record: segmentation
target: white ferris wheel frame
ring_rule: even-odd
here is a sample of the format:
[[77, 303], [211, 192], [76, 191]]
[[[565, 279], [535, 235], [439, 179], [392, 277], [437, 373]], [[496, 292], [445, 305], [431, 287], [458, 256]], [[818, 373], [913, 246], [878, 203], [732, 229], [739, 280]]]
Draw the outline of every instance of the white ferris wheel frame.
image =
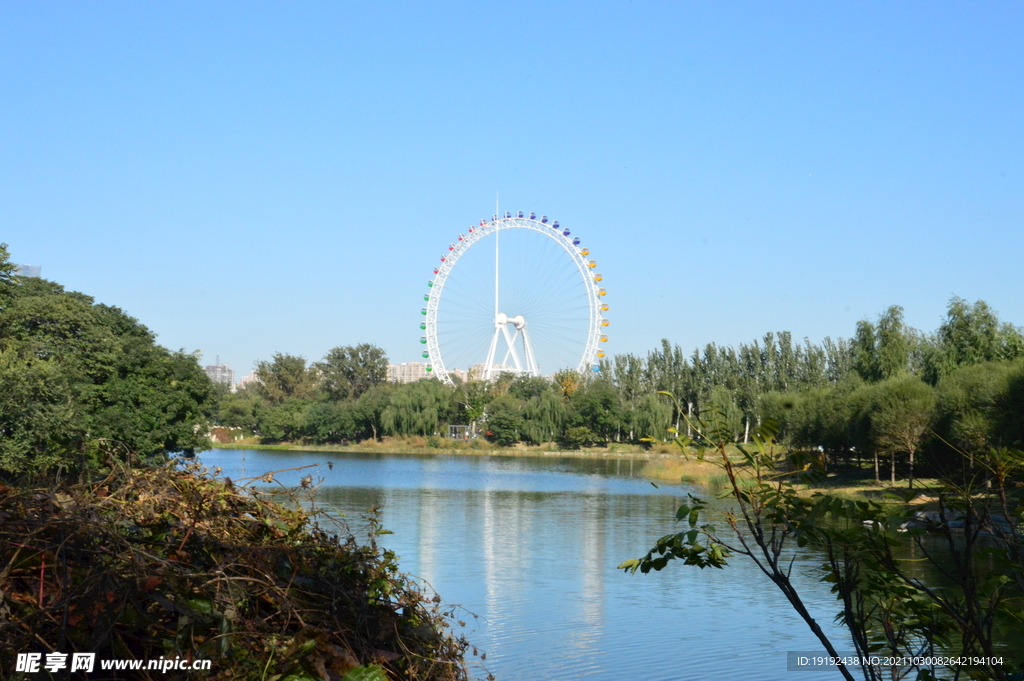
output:
[[[576, 371], [585, 372], [597, 364], [602, 325], [601, 294], [594, 276], [591, 263], [569, 237], [564, 235], [561, 228], [553, 228], [552, 224], [524, 217], [504, 217], [474, 226], [456, 241], [435, 274], [427, 299], [425, 330], [426, 344], [433, 375], [448, 385], [455, 385], [446, 367], [437, 336], [437, 323], [438, 311], [445, 284], [458, 260], [473, 245], [487, 236], [509, 229], [525, 229], [537, 232], [553, 240], [565, 250], [577, 267], [587, 294], [590, 317], [588, 335], [585, 348]], [[493, 362], [493, 341], [490, 355]]]

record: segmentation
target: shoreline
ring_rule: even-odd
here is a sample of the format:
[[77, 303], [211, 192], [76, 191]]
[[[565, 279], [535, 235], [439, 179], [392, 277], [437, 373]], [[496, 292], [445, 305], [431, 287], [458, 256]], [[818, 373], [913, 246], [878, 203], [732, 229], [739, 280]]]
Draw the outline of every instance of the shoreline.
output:
[[[721, 490], [728, 485], [724, 472], [714, 463], [684, 457], [672, 444], [658, 443], [648, 450], [636, 445], [613, 443], [610, 447], [586, 448], [575, 450], [552, 449], [553, 445], [522, 445], [507, 448], [488, 446], [429, 447], [425, 442], [386, 439], [382, 442], [362, 443], [351, 445], [318, 445], [294, 443], [274, 444], [261, 444], [252, 442], [212, 443], [211, 449], [228, 450], [259, 450], [289, 452], [314, 452], [348, 454], [393, 454], [422, 456], [427, 455], [543, 458], [569, 458], [603, 460], [616, 459], [643, 462], [636, 474], [651, 481], [666, 484], [688, 484], [698, 486], [711, 493]], [[826, 493], [857, 500], [871, 500], [883, 503], [893, 503], [883, 497], [894, 493], [902, 493], [907, 489], [903, 486], [891, 487], [887, 482], [877, 483], [869, 479], [854, 479], [834, 473], [829, 475], [835, 483], [824, 486], [809, 487], [797, 485], [800, 494]], [[920, 480], [922, 493], [926, 491], [925, 483], [934, 481]]]
[[610, 448], [582, 448], [578, 450], [564, 450], [547, 448], [543, 445], [514, 447], [434, 447], [398, 441], [381, 443], [345, 445], [319, 445], [292, 443], [274, 444], [244, 443], [212, 443], [211, 449], [231, 449], [240, 450], [257, 449], [271, 451], [289, 451], [357, 453], [420, 454], [437, 454], [463, 456], [553, 457], [587, 458], [604, 459], [612, 458], [646, 460], [661, 458], [679, 458], [678, 454], [664, 451], [644, 450], [640, 447], [631, 445], [614, 445]]

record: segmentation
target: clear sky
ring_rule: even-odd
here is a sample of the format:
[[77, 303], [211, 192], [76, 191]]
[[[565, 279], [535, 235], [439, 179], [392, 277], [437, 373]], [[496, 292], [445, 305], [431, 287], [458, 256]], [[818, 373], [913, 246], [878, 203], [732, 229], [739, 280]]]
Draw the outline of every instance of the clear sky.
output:
[[940, 324], [950, 296], [987, 300], [1005, 320], [1024, 325], [1024, 6], [1014, 2], [253, 2], [8, 2], [0, 4], [0, 235], [16, 262], [42, 266], [43, 276], [127, 310], [157, 333], [162, 345], [220, 357], [241, 375], [277, 350], [318, 360], [330, 347], [368, 342], [382, 346], [394, 362], [419, 360], [419, 309], [436, 258], [464, 227], [492, 214], [497, 190], [503, 208], [549, 214], [584, 238], [600, 263], [611, 306], [608, 353], [645, 353], [665, 337], [689, 349], [711, 342], [736, 345], [777, 329], [812, 339], [852, 335], [855, 322], [899, 303], [911, 325], [930, 332]]

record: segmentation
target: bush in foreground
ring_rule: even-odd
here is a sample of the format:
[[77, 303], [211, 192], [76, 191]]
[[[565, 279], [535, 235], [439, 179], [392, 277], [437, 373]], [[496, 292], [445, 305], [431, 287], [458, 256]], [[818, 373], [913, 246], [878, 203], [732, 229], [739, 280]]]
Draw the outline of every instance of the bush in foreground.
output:
[[[17, 652], [95, 652], [98, 659], [211, 658], [213, 670], [194, 673], [205, 679], [258, 679], [269, 681], [422, 679], [443, 681], [467, 679], [463, 656], [469, 643], [447, 630], [452, 613], [427, 597], [397, 569], [395, 555], [374, 545], [360, 545], [350, 533], [332, 534], [318, 526], [314, 512], [288, 509], [263, 499], [251, 489], [205, 475], [194, 463], [183, 470], [175, 468], [119, 469], [101, 480], [53, 489], [17, 489], [0, 485], [0, 669], [11, 674]], [[188, 673], [136, 671], [123, 678], [186, 679]], [[97, 669], [87, 679], [108, 678]]]

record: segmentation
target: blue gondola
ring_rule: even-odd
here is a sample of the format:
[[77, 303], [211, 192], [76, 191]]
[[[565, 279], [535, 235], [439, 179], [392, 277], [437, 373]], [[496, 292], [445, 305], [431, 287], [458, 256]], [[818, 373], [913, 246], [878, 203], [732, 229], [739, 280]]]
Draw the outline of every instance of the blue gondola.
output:
[[523, 218], [524, 216], [523, 211], [518, 211], [518, 218]]
[[580, 244], [580, 240], [578, 237], [574, 237], [572, 243], [577, 246]]
[[542, 216], [541, 222], [545, 225], [548, 221], [548, 217], [546, 216]]
[[535, 220], [536, 219], [536, 215], [535, 213], [531, 211], [529, 219], [531, 220]]
[[563, 235], [567, 237], [570, 236], [571, 231], [567, 228], [562, 231]]

